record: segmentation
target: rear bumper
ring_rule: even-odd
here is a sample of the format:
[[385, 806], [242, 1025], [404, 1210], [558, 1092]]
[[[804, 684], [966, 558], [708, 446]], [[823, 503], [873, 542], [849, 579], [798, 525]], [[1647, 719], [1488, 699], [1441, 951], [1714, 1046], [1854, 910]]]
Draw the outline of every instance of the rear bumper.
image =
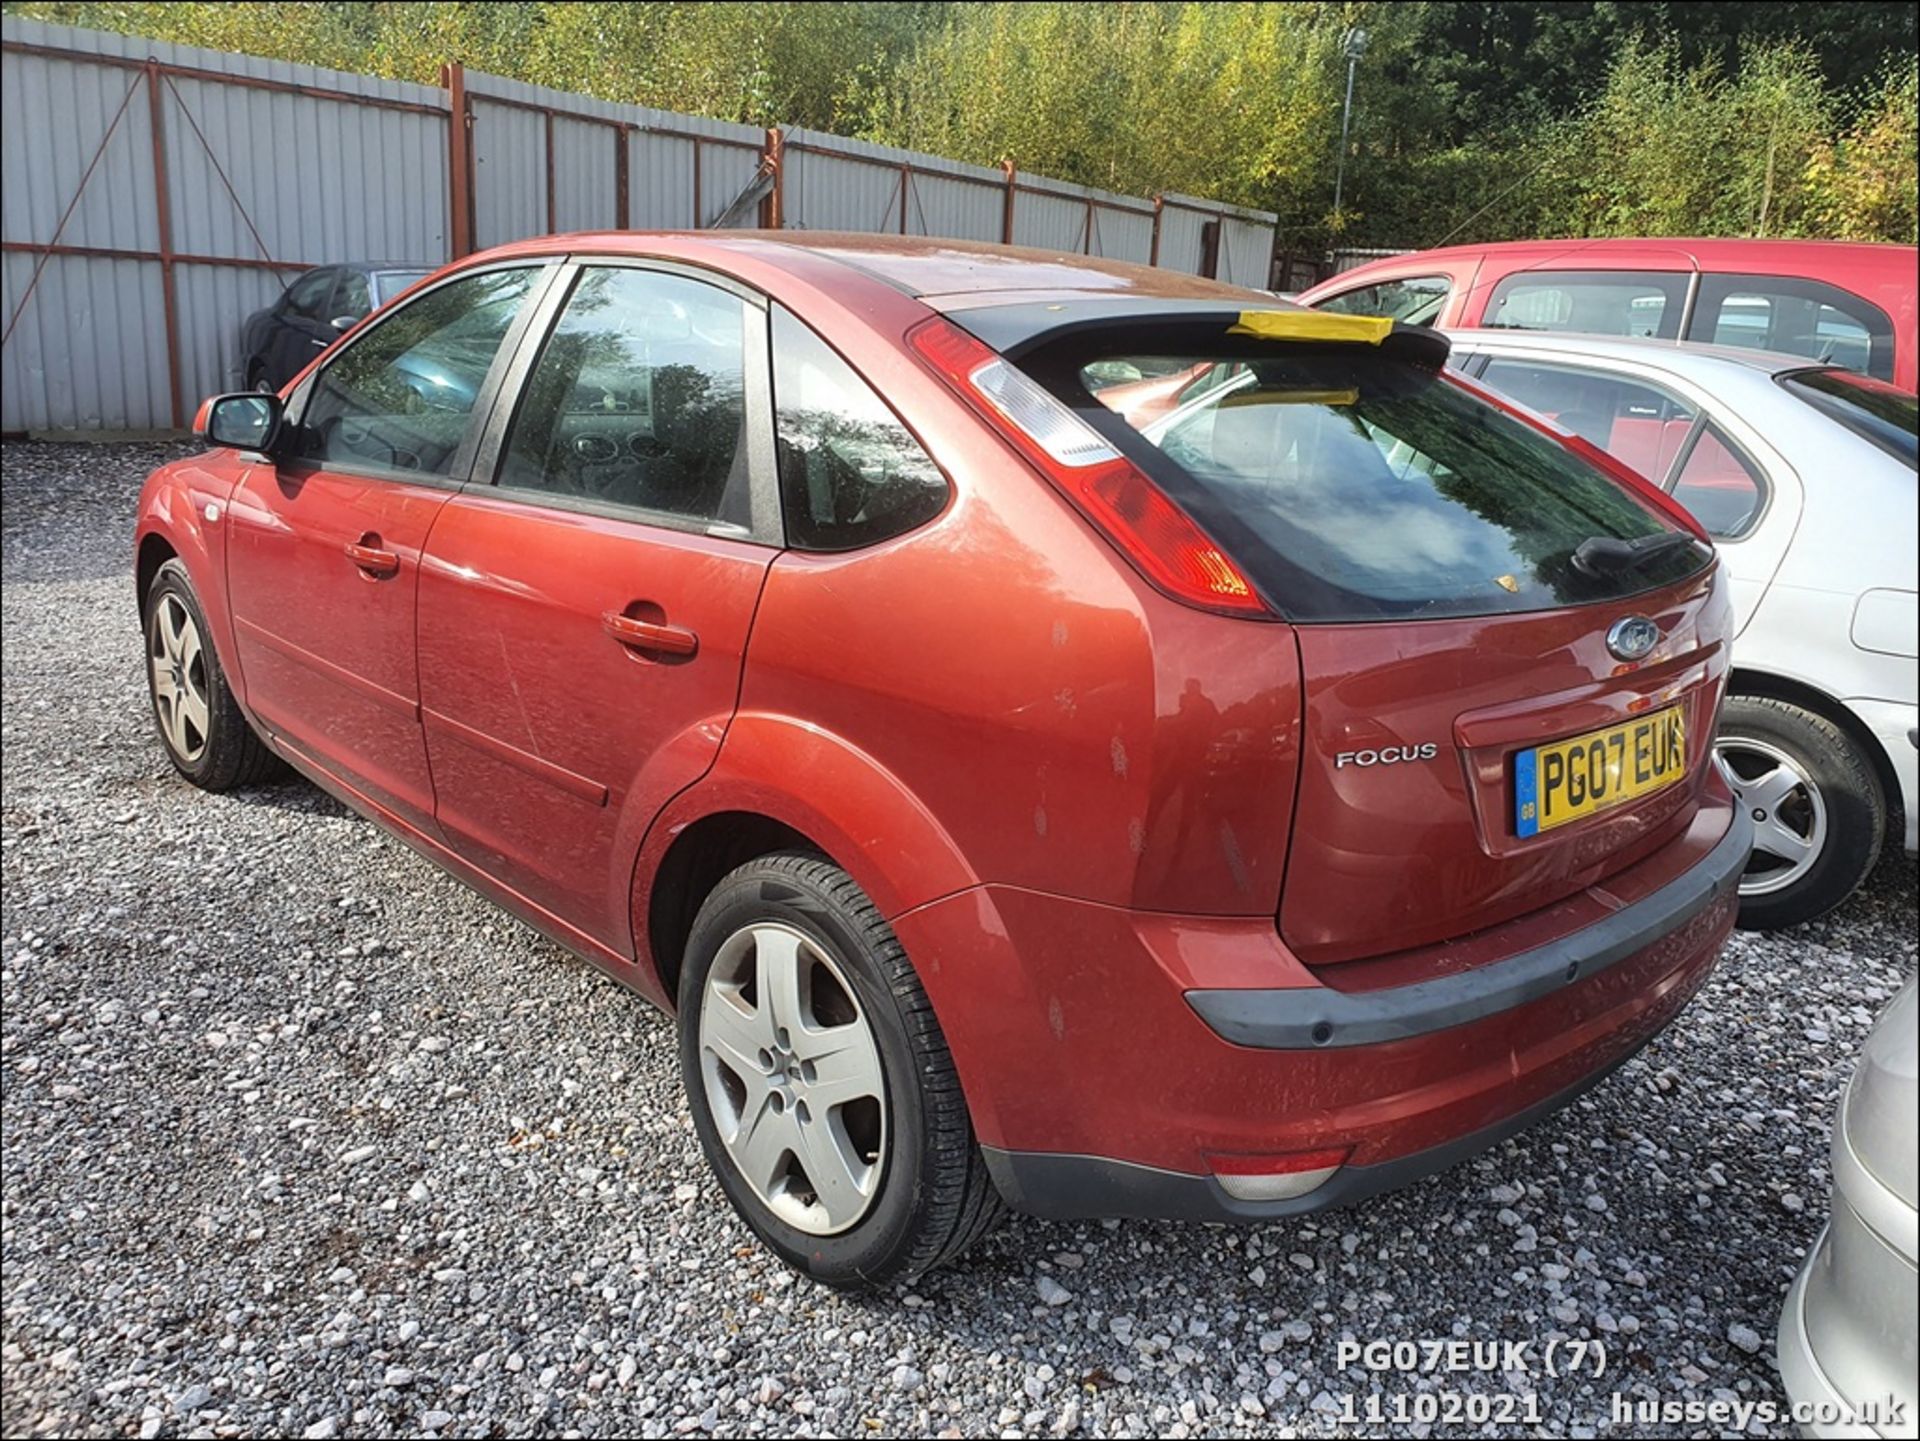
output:
[[1632, 1049], [1569, 1088], [1526, 1107], [1490, 1125], [1426, 1149], [1370, 1165], [1347, 1165], [1306, 1195], [1279, 1201], [1246, 1201], [1230, 1195], [1215, 1177], [1163, 1170], [1100, 1157], [982, 1149], [988, 1169], [1003, 1198], [1016, 1209], [1046, 1218], [1125, 1217], [1210, 1222], [1259, 1222], [1347, 1205], [1405, 1186], [1449, 1168], [1529, 1128], [1600, 1083], [1651, 1039], [1651, 1034], [1634, 1044]]
[[1593, 924], [1500, 961], [1423, 983], [1352, 993], [1322, 987], [1261, 990], [1197, 990], [1186, 993], [1189, 1004], [1218, 1035], [1238, 1045], [1279, 1050], [1370, 1045], [1454, 1027], [1516, 1008], [1600, 973], [1640, 953], [1736, 890], [1752, 844], [1752, 823], [1744, 811], [1735, 811], [1725, 835], [1701, 862], [1637, 902]]
[[[957, 1064], [990, 1171], [1013, 1206], [1050, 1216], [1140, 1216], [1257, 1221], [1351, 1202], [1451, 1165], [1540, 1119], [1620, 1065], [1677, 1015], [1703, 982], [1733, 923], [1749, 831], [1728, 802], [1704, 807], [1687, 834], [1627, 873], [1475, 945], [1507, 948], [1475, 966], [1416, 985], [1343, 990], [1289, 953], [1270, 919], [1134, 912], [999, 886], [981, 886], [897, 917], [893, 924], [925, 983]], [[1215, 1176], [1246, 1161], [1339, 1151], [1341, 1165], [1307, 1194], [1276, 1200], [1239, 1200]]]

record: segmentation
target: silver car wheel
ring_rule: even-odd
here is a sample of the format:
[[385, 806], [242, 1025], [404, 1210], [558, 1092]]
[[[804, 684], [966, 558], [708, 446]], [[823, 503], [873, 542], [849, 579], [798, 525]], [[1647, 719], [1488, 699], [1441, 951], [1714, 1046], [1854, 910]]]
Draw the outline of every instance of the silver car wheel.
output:
[[202, 639], [192, 616], [176, 594], [162, 594], [152, 607], [148, 623], [148, 647], [151, 686], [156, 714], [163, 737], [178, 759], [187, 764], [197, 761], [205, 750], [209, 736], [210, 708], [207, 671]]
[[878, 1045], [851, 984], [825, 948], [791, 926], [759, 921], [732, 934], [717, 951], [703, 991], [699, 1021], [701, 1079], [717, 1133], [738, 1173], [778, 1219], [804, 1233], [823, 1236], [846, 1231], [865, 1215], [879, 1192], [887, 1141], [887, 1103]]
[[1828, 836], [1828, 811], [1819, 787], [1790, 755], [1769, 743], [1747, 737], [1722, 736], [1716, 743], [1717, 760], [1738, 802], [1752, 817], [1755, 832], [1754, 851], [1738, 888], [1742, 897], [1765, 895], [1784, 890], [1804, 877], [1821, 855]]

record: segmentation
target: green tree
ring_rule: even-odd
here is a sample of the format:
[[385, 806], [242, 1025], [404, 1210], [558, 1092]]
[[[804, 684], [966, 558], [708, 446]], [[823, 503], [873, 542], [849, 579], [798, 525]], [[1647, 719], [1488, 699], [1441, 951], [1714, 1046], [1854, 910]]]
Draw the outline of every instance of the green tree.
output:
[[1889, 68], [1878, 84], [1868, 88], [1855, 120], [1838, 138], [1817, 142], [1807, 160], [1804, 178], [1807, 190], [1808, 233], [1853, 240], [1893, 240], [1908, 244], [1920, 243], [1920, 218], [1915, 201], [1920, 190], [1920, 138], [1915, 134], [1920, 113], [1920, 76], [1910, 58]]

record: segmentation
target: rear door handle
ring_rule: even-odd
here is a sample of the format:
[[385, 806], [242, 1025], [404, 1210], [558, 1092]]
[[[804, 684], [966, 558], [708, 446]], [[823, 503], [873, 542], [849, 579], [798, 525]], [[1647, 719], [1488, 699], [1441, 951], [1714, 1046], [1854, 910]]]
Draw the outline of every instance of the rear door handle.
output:
[[614, 640], [631, 649], [683, 656], [695, 655], [698, 643], [696, 633], [684, 628], [642, 620], [610, 610], [603, 615], [603, 627]]
[[400, 564], [399, 556], [393, 552], [357, 542], [348, 542], [344, 548], [344, 553], [362, 571], [376, 578], [392, 576], [398, 571]]

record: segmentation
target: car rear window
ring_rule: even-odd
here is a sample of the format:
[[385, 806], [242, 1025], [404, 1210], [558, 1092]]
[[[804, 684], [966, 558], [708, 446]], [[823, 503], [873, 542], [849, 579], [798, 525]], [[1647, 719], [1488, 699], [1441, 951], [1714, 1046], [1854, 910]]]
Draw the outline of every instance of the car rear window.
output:
[[[1233, 557], [1272, 603], [1293, 619], [1319, 621], [1513, 613], [1619, 599], [1687, 576], [1706, 565], [1712, 550], [1698, 541], [1672, 542], [1622, 566], [1614, 544], [1677, 531], [1664, 514], [1603, 470], [1422, 363], [1369, 347], [1221, 343], [1208, 348], [1103, 353], [1043, 354], [1021, 363], [1168, 491]], [[1088, 368], [1117, 357], [1141, 368], [1207, 365], [1214, 382], [1171, 412], [1133, 428], [1089, 383]]]
[[1920, 469], [1920, 399], [1887, 383], [1842, 370], [1809, 370], [1789, 373], [1778, 378], [1782, 386], [1865, 439], [1903, 461], [1910, 468]]

